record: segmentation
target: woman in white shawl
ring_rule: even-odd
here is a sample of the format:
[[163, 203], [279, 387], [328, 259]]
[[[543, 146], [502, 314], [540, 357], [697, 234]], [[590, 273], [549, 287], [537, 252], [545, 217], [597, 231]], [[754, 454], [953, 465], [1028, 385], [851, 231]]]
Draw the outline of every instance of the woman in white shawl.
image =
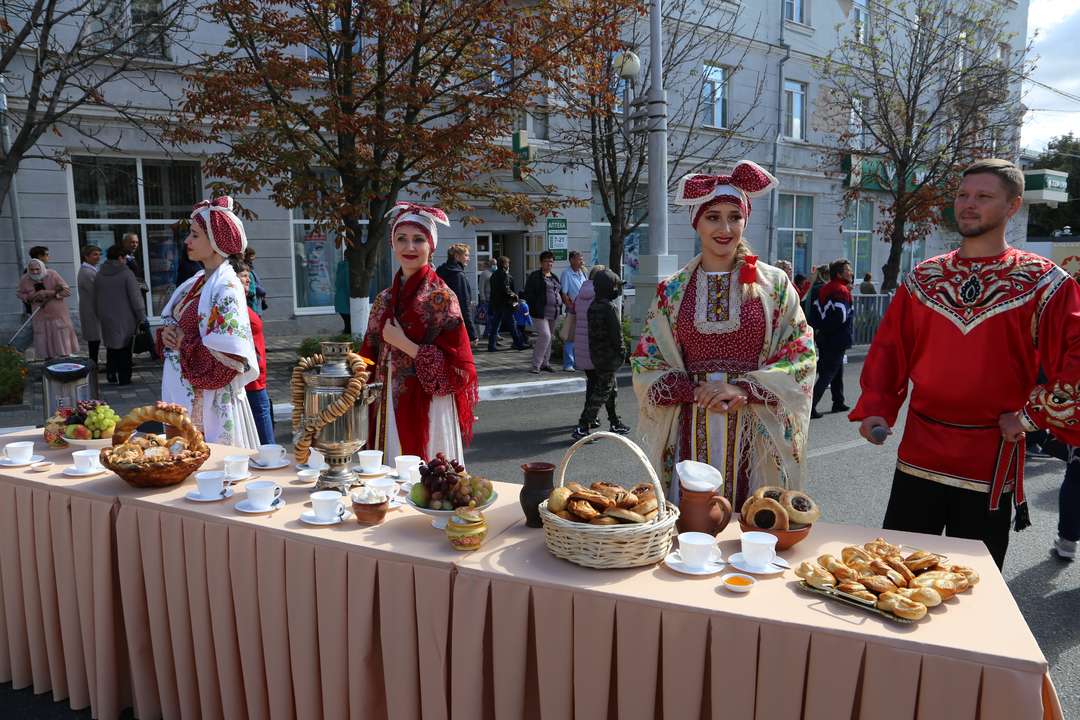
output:
[[204, 269], [177, 287], [162, 313], [163, 327], [157, 332], [164, 359], [162, 400], [186, 407], [207, 441], [256, 449], [260, 443], [244, 386], [258, 376], [259, 370], [248, 316], [244, 289], [226, 258], [244, 251], [247, 244], [242, 222], [232, 211], [232, 199], [227, 196], [196, 204], [191, 217], [190, 233], [185, 243], [189, 258], [202, 264]]
[[[708, 463], [721, 470], [725, 480], [724, 493], [737, 509], [756, 488], [769, 484], [798, 489], [803, 485], [806, 466], [805, 448], [816, 359], [812, 332], [805, 320], [795, 289], [783, 270], [758, 262], [741, 236], [751, 209], [750, 197], [766, 193], [777, 184], [774, 177], [755, 164], [744, 160], [729, 176], [689, 175], [681, 180], [675, 202], [690, 207], [691, 221], [700, 238], [703, 251], [675, 275], [660, 283], [631, 363], [640, 412], [638, 427], [651, 461], [664, 482], [670, 482], [675, 462], [690, 459]], [[671, 483], [670, 496], [677, 501], [679, 483]]]

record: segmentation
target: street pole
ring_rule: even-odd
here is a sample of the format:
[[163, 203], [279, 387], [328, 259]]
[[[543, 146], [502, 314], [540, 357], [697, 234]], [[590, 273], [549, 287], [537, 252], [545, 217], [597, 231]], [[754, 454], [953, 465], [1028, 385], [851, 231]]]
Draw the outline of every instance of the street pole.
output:
[[[15, 173], [13, 171], [10, 181], [8, 196], [10, 203], [12, 227], [17, 270], [16, 275], [21, 275], [23, 264], [26, 260], [21, 231], [21, 217], [19, 207], [17, 182]], [[6, 162], [10, 146], [10, 136], [5, 79], [4, 75], [0, 72], [0, 150]]]
[[639, 256], [639, 268], [635, 283], [633, 326], [639, 334], [650, 303], [654, 297], [656, 284], [678, 271], [678, 257], [668, 254], [667, 196], [667, 104], [663, 81], [662, 0], [650, 0], [650, 86], [648, 96], [648, 193], [649, 254]]

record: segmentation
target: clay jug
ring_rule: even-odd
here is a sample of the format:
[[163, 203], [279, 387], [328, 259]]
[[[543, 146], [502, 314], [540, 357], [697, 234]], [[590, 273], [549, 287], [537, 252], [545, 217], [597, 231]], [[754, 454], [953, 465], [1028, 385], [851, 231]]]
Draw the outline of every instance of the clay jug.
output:
[[678, 532], [699, 532], [715, 535], [725, 529], [731, 519], [733, 512], [730, 502], [718, 491], [691, 491], [680, 487], [679, 498], [680, 517], [677, 523]]
[[534, 528], [541, 528], [542, 524], [538, 505], [547, 499], [553, 489], [553, 477], [555, 469], [555, 465], [545, 462], [534, 462], [521, 465], [524, 475], [524, 485], [519, 495], [519, 500], [526, 519], [526, 526]]

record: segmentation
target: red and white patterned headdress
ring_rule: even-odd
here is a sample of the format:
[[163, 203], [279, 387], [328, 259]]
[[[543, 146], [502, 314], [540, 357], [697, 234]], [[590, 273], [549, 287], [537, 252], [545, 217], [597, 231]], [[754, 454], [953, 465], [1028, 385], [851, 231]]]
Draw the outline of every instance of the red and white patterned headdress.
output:
[[231, 196], [221, 196], [209, 201], [205, 200], [194, 205], [191, 217], [208, 235], [212, 248], [216, 253], [225, 257], [243, 252], [248, 245], [242, 221], [233, 211], [234, 204]]
[[692, 224], [695, 228], [701, 216], [708, 207], [722, 202], [726, 202], [738, 205], [748, 219], [751, 211], [751, 198], [763, 195], [779, 185], [778, 180], [767, 171], [752, 161], [744, 160], [737, 164], [730, 175], [688, 174], [679, 181], [674, 200], [675, 205], [689, 206]]
[[391, 241], [400, 225], [409, 224], [417, 226], [428, 239], [432, 252], [436, 249], [438, 241], [437, 223], [449, 227], [450, 223], [447, 214], [441, 209], [436, 207], [407, 202], [398, 202], [387, 212], [385, 216], [398, 213], [394, 220], [391, 231]]

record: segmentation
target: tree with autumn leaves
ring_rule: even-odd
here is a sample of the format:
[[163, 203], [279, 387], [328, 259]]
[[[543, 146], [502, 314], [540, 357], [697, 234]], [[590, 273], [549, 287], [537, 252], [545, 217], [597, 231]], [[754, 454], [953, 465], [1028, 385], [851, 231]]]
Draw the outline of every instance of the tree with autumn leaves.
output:
[[945, 222], [963, 167], [980, 157], [1014, 157], [1021, 117], [1020, 80], [1031, 70], [1023, 40], [1007, 33], [1007, 4], [968, 0], [880, 0], [870, 4], [870, 19], [842, 25], [837, 46], [818, 63], [818, 74], [829, 89], [822, 97], [820, 117], [831, 140], [822, 161], [828, 171], [848, 167], [847, 202], [860, 197], [877, 202], [884, 215], [877, 231], [891, 244], [882, 287], [885, 291], [896, 288], [904, 244], [921, 238]]
[[502, 0], [374, 0], [341, 3], [330, 0], [222, 0], [208, 7], [211, 18], [229, 29], [224, 49], [205, 58], [207, 69], [188, 75], [182, 123], [170, 123], [166, 136], [178, 144], [221, 142], [227, 149], [207, 157], [205, 169], [216, 189], [243, 195], [268, 188], [272, 199], [283, 207], [300, 207], [321, 227], [336, 233], [348, 259], [354, 328], [365, 328], [369, 287], [388, 227], [387, 211], [404, 195], [464, 213], [464, 222], [476, 220], [468, 213], [480, 203], [528, 223], [576, 199], [532, 196], [511, 189], [498, 178], [526, 159], [515, 155], [509, 142], [517, 119], [595, 53], [617, 45], [617, 22], [623, 6], [608, 0], [539, 0], [525, 4]]

